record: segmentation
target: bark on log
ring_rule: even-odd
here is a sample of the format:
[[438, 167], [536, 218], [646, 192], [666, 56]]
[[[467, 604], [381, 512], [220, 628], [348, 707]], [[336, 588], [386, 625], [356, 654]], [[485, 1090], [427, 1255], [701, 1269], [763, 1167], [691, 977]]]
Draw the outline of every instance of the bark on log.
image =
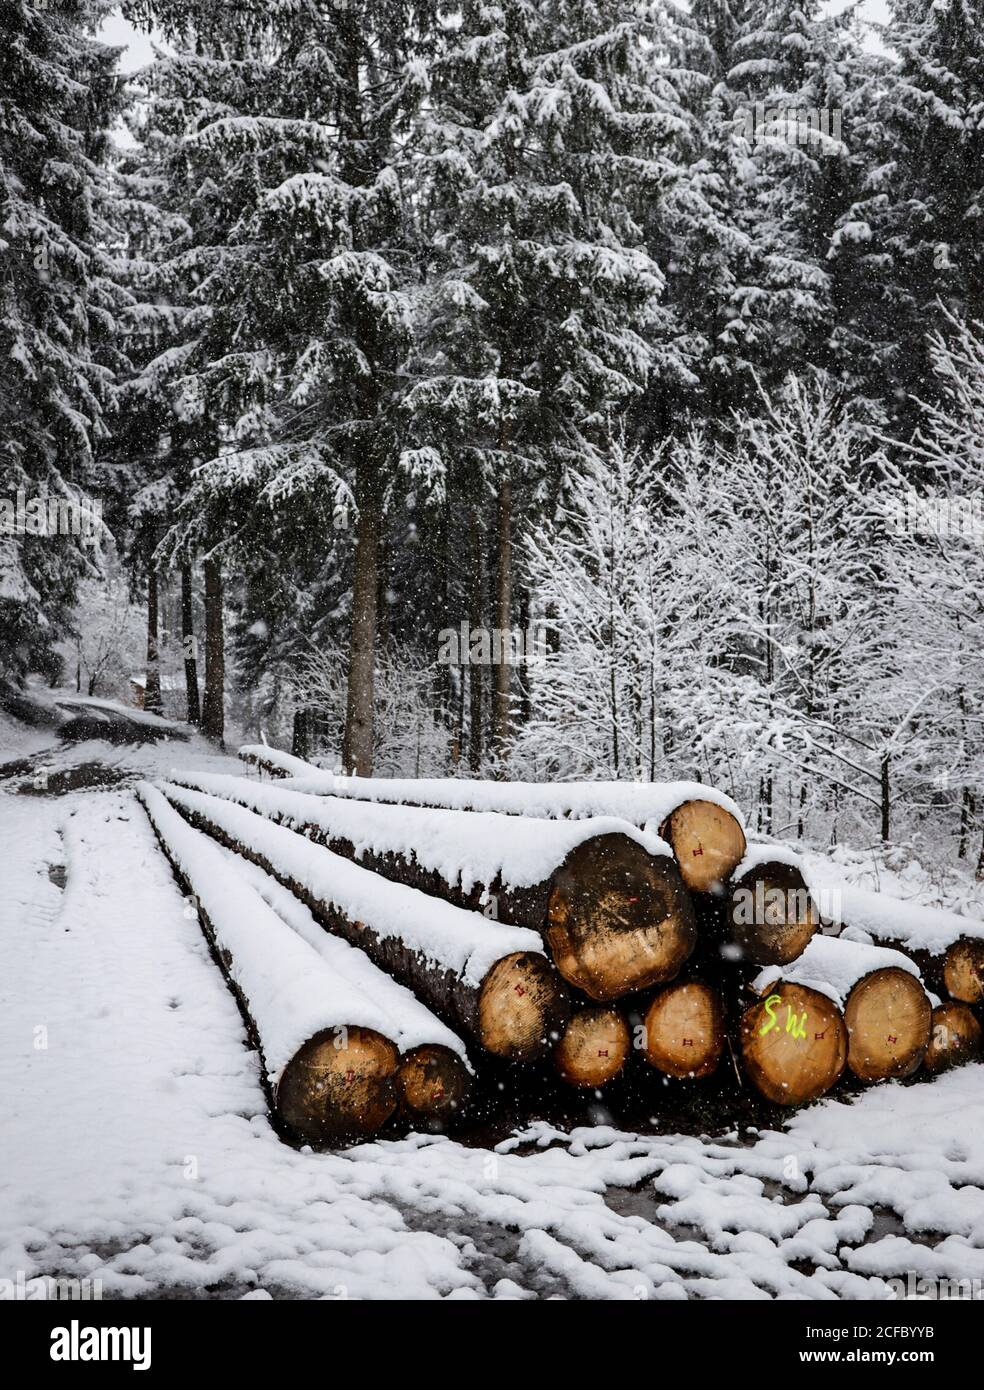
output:
[[746, 1072], [753, 1084], [767, 1099], [784, 1106], [799, 1105], [822, 1096], [841, 1076], [847, 1061], [848, 1037], [841, 1010], [830, 998], [810, 988], [787, 982], [781, 982], [744, 1012], [741, 1023], [741, 1051]]
[[770, 861], [755, 865], [729, 886], [727, 922], [732, 938], [741, 951], [742, 959], [755, 964], [788, 964], [800, 956], [821, 924], [820, 914], [800, 871], [794, 864]]
[[[586, 822], [524, 821], [491, 813], [473, 813], [347, 801], [272, 788], [258, 789], [236, 778], [204, 775], [173, 779], [179, 784], [216, 794], [256, 811], [388, 879], [470, 910], [491, 910], [498, 922], [532, 929], [544, 939], [563, 978], [595, 1000], [605, 1002], [674, 978], [694, 947], [697, 937], [693, 907], [674, 861], [666, 854], [652, 854], [628, 834], [611, 832], [590, 836]], [[530, 841], [538, 834], [548, 845], [544, 858], [551, 866], [539, 883], [528, 884]]]
[[665, 1074], [678, 1078], [702, 1078], [714, 1072], [723, 1053], [726, 1037], [724, 1008], [719, 992], [705, 982], [690, 980], [669, 985], [660, 991], [651, 1002], [644, 1019], [644, 1056], [649, 1063]]
[[[378, 1030], [354, 1022], [359, 1013], [367, 1015], [366, 1000], [326, 976], [325, 1027], [315, 1029], [272, 1076], [279, 1043], [272, 1039], [302, 970], [317, 974], [319, 961], [251, 888], [237, 884], [235, 902], [229, 902], [222, 887], [224, 868], [213, 845], [196, 845], [189, 855], [186, 839], [191, 833], [153, 788], [142, 787], [139, 793], [156, 836], [180, 884], [195, 901], [202, 930], [240, 1008], [248, 1033], [263, 1060], [261, 1072], [272, 1110], [292, 1136], [309, 1142], [334, 1143], [363, 1139], [374, 1135], [396, 1110], [399, 1052], [394, 1042]], [[260, 971], [248, 950], [238, 951], [246, 937], [236, 929], [244, 916], [262, 923], [270, 938], [270, 957]], [[268, 972], [284, 971], [283, 987], [272, 1007], [269, 1000]], [[310, 1015], [310, 999], [298, 997], [298, 1013]], [[353, 1014], [347, 1023], [341, 1013], [350, 992]], [[272, 1012], [268, 1018], [257, 1012], [257, 1001]]]
[[[353, 919], [328, 897], [318, 897], [301, 879], [312, 856], [321, 856], [315, 871], [325, 883], [355, 875], [362, 883], [361, 896], [374, 892], [371, 872], [348, 862], [249, 811], [169, 784], [161, 788], [173, 805], [193, 825], [256, 864], [299, 898], [323, 927], [362, 949], [375, 964], [406, 986], [442, 1020], [471, 1037], [494, 1055], [522, 1063], [548, 1056], [570, 1016], [571, 1000], [565, 985], [545, 956], [533, 950], [514, 950], [509, 943], [517, 934], [440, 903], [429, 903], [412, 889], [404, 889], [407, 911], [419, 918], [422, 910], [434, 911], [426, 944], [411, 945], [388, 922]], [[458, 940], [466, 925], [473, 937], [480, 926], [493, 962], [478, 982], [473, 984], [447, 962], [458, 953]]]
[[703, 800], [689, 800], [676, 808], [660, 828], [660, 835], [670, 843], [686, 886], [691, 892], [716, 893], [721, 891], [746, 854], [746, 840], [740, 824], [727, 810], [712, 802]]
[[954, 1002], [946, 1002], [933, 1009], [930, 1041], [923, 1060], [924, 1069], [932, 1076], [952, 1067], [980, 1058], [982, 1048], [982, 1028], [973, 1011], [965, 1004]]
[[953, 1000], [966, 1004], [979, 1004], [984, 998], [984, 939], [974, 938], [962, 938], [947, 948], [943, 966], [943, 984]]
[[554, 1051], [554, 1066], [564, 1082], [576, 1088], [597, 1088], [603, 1086], [621, 1072], [630, 1053], [631, 1041], [628, 1027], [621, 1013], [613, 1007], [590, 1007], [575, 1011]]

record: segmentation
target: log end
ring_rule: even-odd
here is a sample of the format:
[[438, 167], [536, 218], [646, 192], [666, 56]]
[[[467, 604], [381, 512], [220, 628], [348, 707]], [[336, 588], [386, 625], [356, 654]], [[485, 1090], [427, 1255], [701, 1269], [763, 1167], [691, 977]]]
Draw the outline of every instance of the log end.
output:
[[565, 985], [546, 957], [535, 952], [518, 952], [505, 957], [495, 964], [482, 982], [478, 1004], [478, 1033], [483, 1046], [494, 1055], [516, 1062], [536, 1061], [548, 1056], [562, 1035], [571, 1013], [571, 1000]]
[[653, 856], [626, 835], [612, 834], [589, 839], [574, 850], [556, 874], [548, 902], [544, 936], [561, 976], [599, 1003], [674, 978], [697, 943], [693, 908], [677, 867], [669, 856]]
[[327, 1030], [308, 1040], [287, 1065], [277, 1085], [275, 1099], [278, 1113], [294, 1135], [311, 1142], [332, 1143], [368, 1137], [377, 1132], [397, 1108], [396, 1076], [400, 1054], [392, 1042], [374, 1030], [353, 1026]]
[[821, 924], [820, 914], [798, 867], [777, 861], [760, 864], [746, 873], [730, 887], [727, 915], [728, 927], [745, 960], [758, 965], [786, 965], [800, 956]]
[[946, 1002], [935, 1008], [932, 1014], [931, 1036], [923, 1061], [923, 1066], [928, 1073], [935, 1075], [949, 1068], [975, 1060], [981, 1056], [984, 1033], [976, 1016], [966, 1003]]
[[802, 1104], [822, 1096], [840, 1077], [846, 1064], [848, 1043], [846, 1027], [839, 1007], [828, 997], [807, 987], [789, 982], [781, 982], [744, 1012], [741, 1024], [741, 1050], [747, 1074], [760, 1093], [776, 1104], [790, 1106]]
[[460, 1116], [464, 1108], [470, 1087], [470, 1077], [460, 1057], [449, 1048], [435, 1044], [424, 1044], [407, 1052], [401, 1059], [395, 1080], [402, 1111], [413, 1120], [452, 1122]]
[[709, 801], [693, 800], [684, 803], [675, 809], [663, 824], [660, 833], [671, 845], [686, 887], [693, 893], [720, 893], [746, 854], [746, 842], [744, 832], [735, 817], [725, 809]]
[[979, 1004], [984, 998], [984, 940], [973, 938], [962, 938], [950, 946], [946, 952], [943, 974], [945, 987], [952, 999], [965, 1004]]
[[578, 1088], [598, 1088], [612, 1080], [622, 1070], [629, 1055], [631, 1042], [628, 1026], [619, 1011], [611, 1007], [589, 1007], [577, 1011], [570, 1020], [553, 1054], [555, 1068], [565, 1083]]
[[871, 972], [854, 986], [846, 1002], [844, 1016], [848, 1034], [848, 1066], [854, 1075], [866, 1083], [908, 1076], [917, 1069], [922, 1061], [930, 1040], [932, 1009], [920, 980], [908, 971], [894, 966]]
[[645, 1056], [647, 1061], [662, 1072], [676, 1078], [704, 1078], [716, 1069], [725, 1045], [725, 1020], [721, 996], [711, 986], [699, 981], [688, 981], [667, 986], [653, 1000], [645, 1016]]

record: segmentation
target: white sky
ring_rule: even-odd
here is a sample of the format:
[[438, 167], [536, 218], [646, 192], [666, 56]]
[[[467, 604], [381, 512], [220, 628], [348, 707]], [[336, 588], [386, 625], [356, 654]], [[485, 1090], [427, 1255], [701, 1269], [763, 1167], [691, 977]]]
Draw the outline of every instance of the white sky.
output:
[[[151, 60], [153, 56], [149, 37], [119, 15], [113, 15], [101, 26], [100, 35], [106, 42], [125, 48], [120, 64], [122, 71], [129, 72], [143, 66]], [[859, 11], [863, 18], [876, 22], [886, 22], [888, 18], [888, 0], [861, 0]], [[837, 13], [848, 7], [852, 0], [828, 0], [826, 7], [829, 12]]]

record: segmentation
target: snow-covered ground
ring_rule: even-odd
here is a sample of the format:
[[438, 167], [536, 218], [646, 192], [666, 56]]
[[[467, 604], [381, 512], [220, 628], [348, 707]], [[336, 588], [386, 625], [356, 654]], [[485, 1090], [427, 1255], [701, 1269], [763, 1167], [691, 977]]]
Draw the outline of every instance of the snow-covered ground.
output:
[[101, 1279], [104, 1296], [565, 1298], [889, 1298], [891, 1277], [984, 1278], [984, 1066], [967, 1067], [925, 1084], [877, 1086], [851, 1103], [830, 1100], [793, 1116], [781, 1131], [708, 1137], [622, 1133], [602, 1121], [564, 1134], [542, 1122], [487, 1149], [432, 1135], [372, 1143], [336, 1154], [294, 1150], [279, 1139], [268, 1121], [258, 1067], [233, 1000], [208, 954], [193, 911], [182, 897], [129, 783], [179, 766], [232, 772], [237, 764], [196, 742], [121, 748], [88, 744], [45, 756], [47, 764], [111, 763], [126, 781], [58, 796], [15, 794], [11, 781], [0, 784], [3, 890], [0, 899], [4, 1000], [0, 1015], [0, 1095], [4, 1158], [0, 1170], [0, 1277], [85, 1276]]

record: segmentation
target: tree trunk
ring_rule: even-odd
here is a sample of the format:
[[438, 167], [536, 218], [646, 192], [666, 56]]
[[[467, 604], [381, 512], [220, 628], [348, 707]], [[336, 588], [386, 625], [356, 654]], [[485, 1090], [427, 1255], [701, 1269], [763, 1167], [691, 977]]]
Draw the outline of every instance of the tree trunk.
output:
[[163, 714], [159, 662], [159, 624], [158, 579], [156, 571], [152, 567], [148, 576], [147, 631], [146, 665], [143, 707], [145, 711], [159, 715]]
[[882, 759], [880, 777], [881, 829], [881, 838], [884, 843], [888, 843], [890, 836], [890, 759], [886, 754]]
[[375, 482], [365, 465], [357, 487], [358, 518], [352, 592], [352, 610], [346, 716], [342, 755], [343, 768], [349, 775], [371, 777], [373, 755], [374, 675], [377, 617], [378, 559], [381, 526], [380, 505]]
[[308, 712], [304, 710], [295, 710], [293, 717], [292, 738], [291, 752], [293, 756], [306, 760], [309, 755]]
[[194, 634], [193, 619], [192, 566], [188, 561], [181, 565], [181, 616], [186, 692], [187, 723], [198, 726], [201, 720], [197, 667], [197, 640]]
[[[469, 662], [467, 666], [469, 685], [469, 764], [472, 771], [476, 773], [481, 769], [483, 754], [483, 667]], [[474, 508], [471, 514], [472, 536], [471, 613], [470, 617], [471, 627], [476, 630], [481, 628], [483, 615], [483, 556], [484, 534], [480, 525], [478, 510]]]
[[497, 505], [497, 570], [496, 581], [495, 626], [500, 645], [498, 654], [500, 658], [494, 668], [493, 742], [495, 755], [501, 761], [508, 751], [510, 728], [510, 702], [511, 666], [508, 656], [511, 652], [509, 637], [511, 621], [512, 575], [511, 510], [512, 505], [511, 480], [508, 473], [504, 473], [500, 481]]
[[224, 740], [224, 703], [225, 681], [224, 641], [223, 588], [221, 560], [213, 555], [204, 561], [205, 598], [205, 684], [202, 714], [202, 728], [204, 735], [223, 746]]

